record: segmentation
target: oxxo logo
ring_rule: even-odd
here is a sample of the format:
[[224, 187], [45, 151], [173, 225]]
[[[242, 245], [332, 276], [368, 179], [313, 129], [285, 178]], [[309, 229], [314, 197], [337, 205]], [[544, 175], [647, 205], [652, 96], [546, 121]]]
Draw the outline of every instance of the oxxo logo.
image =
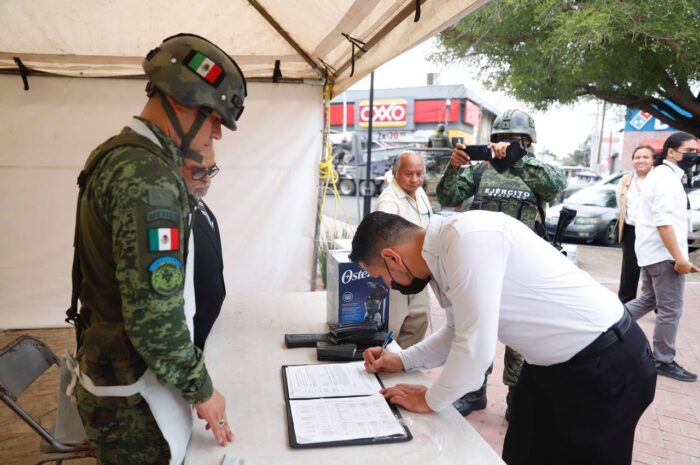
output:
[[[373, 127], [402, 127], [406, 125], [407, 121], [407, 109], [408, 105], [406, 99], [389, 99], [385, 100], [378, 100], [374, 101], [373, 110]], [[359, 119], [361, 127], [367, 127], [369, 120], [369, 109], [370, 111], [369, 101], [363, 99], [359, 106]]]
[[355, 272], [349, 269], [343, 273], [341, 277], [341, 281], [343, 284], [347, 284], [353, 281], [364, 279], [369, 277], [369, 273], [363, 270]]

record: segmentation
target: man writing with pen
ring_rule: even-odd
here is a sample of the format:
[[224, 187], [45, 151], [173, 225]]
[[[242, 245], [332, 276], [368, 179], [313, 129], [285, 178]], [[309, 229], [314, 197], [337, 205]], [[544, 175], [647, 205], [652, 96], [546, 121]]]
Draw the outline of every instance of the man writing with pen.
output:
[[614, 294], [602, 286], [518, 220], [497, 212], [472, 211], [446, 218], [434, 215], [425, 230], [395, 215], [376, 211], [363, 219], [353, 240], [350, 258], [373, 277], [381, 277], [388, 286], [405, 294], [420, 292], [430, 283], [436, 296], [446, 312], [446, 324], [423, 341], [398, 354], [375, 347], [364, 351], [365, 368], [370, 372], [394, 372], [427, 369], [442, 365], [442, 372], [429, 388], [418, 385], [398, 385], [381, 390], [389, 402], [412, 411], [425, 413], [451, 408], [452, 401], [481, 385], [486, 370], [494, 356], [497, 339], [523, 354], [525, 361], [520, 380], [514, 391], [512, 413], [502, 455], [507, 464], [631, 464], [634, 433], [638, 420], [655, 395], [656, 372], [647, 339]]

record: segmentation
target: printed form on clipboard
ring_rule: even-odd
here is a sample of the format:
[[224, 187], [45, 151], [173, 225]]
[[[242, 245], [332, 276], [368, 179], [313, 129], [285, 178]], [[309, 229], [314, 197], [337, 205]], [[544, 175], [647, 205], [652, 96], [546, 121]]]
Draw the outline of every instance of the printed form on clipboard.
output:
[[330, 447], [336, 446], [398, 442], [408, 441], [413, 438], [402, 419], [397, 407], [389, 404], [378, 391], [384, 387], [376, 374], [367, 373], [362, 362], [347, 363], [283, 366], [282, 371], [288, 422], [289, 442], [292, 448]]

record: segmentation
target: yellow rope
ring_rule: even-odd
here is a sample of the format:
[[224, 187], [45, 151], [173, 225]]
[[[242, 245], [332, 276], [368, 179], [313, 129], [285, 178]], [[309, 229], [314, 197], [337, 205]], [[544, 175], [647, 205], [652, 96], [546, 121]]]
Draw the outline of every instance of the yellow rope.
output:
[[333, 168], [332, 145], [330, 138], [330, 107], [332, 87], [332, 83], [326, 83], [324, 91], [324, 106], [325, 112], [323, 129], [326, 142], [324, 149], [325, 155], [319, 165], [319, 174], [323, 187], [320, 211], [325, 225], [325, 219], [323, 215], [326, 197], [330, 188], [332, 190], [334, 198], [333, 223], [334, 230], [338, 214], [338, 205], [340, 205], [345, 222], [350, 223], [348, 215], [341, 198], [337, 187], [337, 183], [339, 178], [338, 172]]

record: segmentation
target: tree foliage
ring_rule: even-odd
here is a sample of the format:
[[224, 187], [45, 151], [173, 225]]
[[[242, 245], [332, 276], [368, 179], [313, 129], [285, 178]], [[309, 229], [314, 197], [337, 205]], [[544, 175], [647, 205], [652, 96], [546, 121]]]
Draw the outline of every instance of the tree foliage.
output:
[[572, 103], [582, 98], [593, 96], [610, 102], [644, 110], [671, 126], [700, 136], [700, 0], [492, 0], [439, 35], [438, 49], [431, 55], [434, 62], [449, 63], [465, 60], [477, 69], [481, 78], [491, 87], [507, 90], [520, 100], [531, 103], [537, 109], [544, 110], [554, 103]]
[[579, 144], [578, 148], [564, 158], [562, 162], [565, 166], [590, 166], [591, 148], [591, 140], [590, 135], [584, 142]]

